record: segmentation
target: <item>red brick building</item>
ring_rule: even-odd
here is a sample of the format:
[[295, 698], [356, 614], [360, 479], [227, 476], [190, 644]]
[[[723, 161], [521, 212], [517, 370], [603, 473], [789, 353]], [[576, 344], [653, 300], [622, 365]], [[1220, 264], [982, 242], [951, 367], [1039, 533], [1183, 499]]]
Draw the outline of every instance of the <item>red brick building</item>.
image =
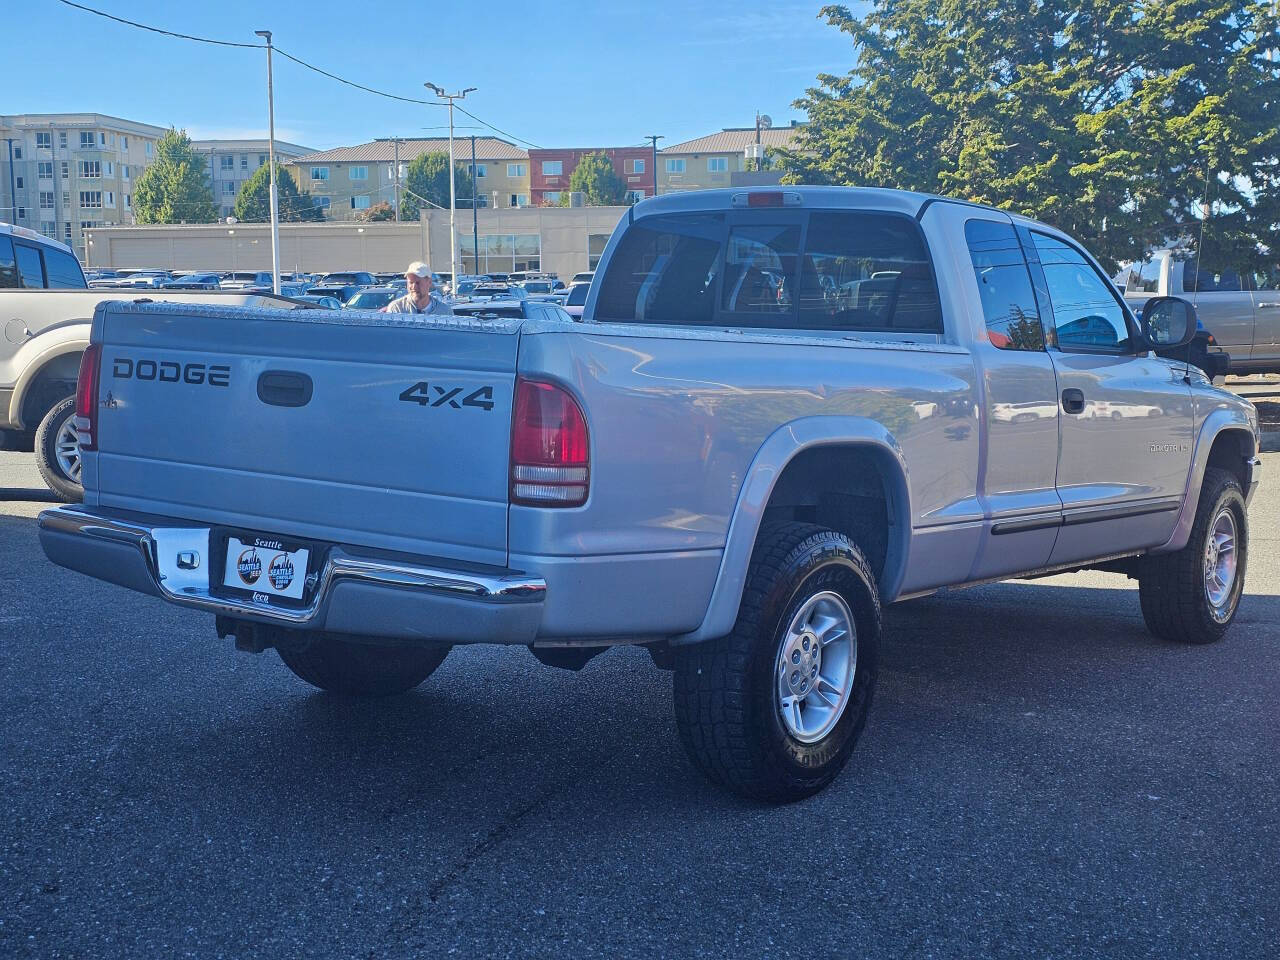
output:
[[531, 203], [535, 206], [558, 204], [561, 193], [569, 190], [570, 177], [580, 160], [588, 154], [602, 152], [609, 156], [618, 175], [626, 185], [631, 199], [654, 196], [654, 175], [651, 147], [645, 146], [635, 147], [543, 149], [529, 149]]

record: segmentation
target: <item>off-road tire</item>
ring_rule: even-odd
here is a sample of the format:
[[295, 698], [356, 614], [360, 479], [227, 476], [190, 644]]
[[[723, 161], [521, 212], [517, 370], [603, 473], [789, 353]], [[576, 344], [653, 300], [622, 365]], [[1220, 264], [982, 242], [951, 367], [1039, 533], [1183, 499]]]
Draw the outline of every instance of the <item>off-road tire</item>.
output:
[[[872, 571], [860, 549], [845, 535], [809, 523], [787, 522], [761, 529], [750, 565], [738, 617], [732, 632], [723, 638], [678, 648], [674, 674], [674, 701], [678, 729], [684, 747], [696, 767], [713, 782], [746, 797], [772, 802], [791, 802], [816, 794], [834, 779], [847, 762], [867, 719], [877, 676], [881, 618], [879, 599]], [[777, 700], [775, 667], [782, 639], [792, 619], [807, 599], [822, 591], [834, 591], [850, 605], [856, 630], [856, 665], [851, 695], [834, 728], [818, 742], [804, 743], [790, 735], [781, 718]]]
[[299, 678], [325, 691], [353, 696], [381, 697], [404, 693], [417, 687], [443, 663], [451, 647], [443, 645], [377, 645], [323, 635], [277, 645], [277, 652], [286, 666]]
[[45, 415], [38, 426], [34, 446], [37, 467], [45, 483], [56, 496], [65, 502], [79, 502], [83, 500], [83, 485], [64, 472], [58, 462], [56, 448], [59, 433], [68, 420], [75, 416], [75, 397], [68, 397], [53, 406]]
[[[1220, 640], [1235, 617], [1243, 590], [1248, 554], [1247, 516], [1244, 496], [1238, 479], [1230, 471], [1209, 467], [1204, 476], [1192, 530], [1187, 545], [1179, 551], [1145, 558], [1139, 570], [1139, 590], [1142, 613], [1148, 629], [1156, 636], [1166, 640], [1192, 644], [1208, 644]], [[1205, 582], [1205, 557], [1212, 522], [1225, 507], [1233, 512], [1236, 526], [1237, 571], [1228, 600], [1216, 609], [1210, 602]]]

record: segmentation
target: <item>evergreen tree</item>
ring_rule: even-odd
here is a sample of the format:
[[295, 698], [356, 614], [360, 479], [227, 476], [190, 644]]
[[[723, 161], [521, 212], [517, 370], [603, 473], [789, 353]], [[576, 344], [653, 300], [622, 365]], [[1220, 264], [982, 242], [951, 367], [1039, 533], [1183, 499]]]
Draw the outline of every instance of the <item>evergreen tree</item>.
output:
[[205, 158], [195, 151], [186, 132], [170, 128], [155, 145], [156, 161], [142, 172], [135, 184], [131, 200], [136, 221], [145, 224], [194, 223], [212, 223], [218, 218], [207, 176], [207, 164]]

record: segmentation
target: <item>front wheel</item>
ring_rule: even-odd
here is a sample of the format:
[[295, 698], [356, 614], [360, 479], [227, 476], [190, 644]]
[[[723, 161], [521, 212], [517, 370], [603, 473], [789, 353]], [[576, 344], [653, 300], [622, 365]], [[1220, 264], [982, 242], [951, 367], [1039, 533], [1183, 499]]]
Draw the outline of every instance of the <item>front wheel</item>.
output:
[[1235, 617], [1243, 590], [1248, 552], [1247, 518], [1243, 493], [1237, 477], [1225, 470], [1210, 467], [1205, 473], [1192, 531], [1187, 545], [1180, 551], [1145, 558], [1139, 573], [1139, 593], [1144, 620], [1152, 633], [1164, 639], [1200, 645], [1220, 640]]
[[775, 802], [795, 801], [814, 794], [829, 784], [846, 764], [867, 719], [876, 680], [881, 625], [879, 599], [872, 572], [859, 548], [844, 535], [812, 524], [791, 522], [762, 529], [750, 567], [737, 622], [728, 637], [678, 649], [674, 679], [676, 718], [682, 742], [692, 761], [710, 780], [744, 796]]
[[388, 696], [407, 692], [418, 686], [442, 664], [451, 647], [442, 645], [387, 645], [366, 643], [325, 635], [299, 637], [296, 642], [277, 644], [277, 653], [288, 668], [301, 679], [323, 690], [354, 696]]
[[84, 494], [81, 475], [81, 455], [75, 423], [75, 396], [60, 401], [42, 419], [37, 430], [34, 445], [38, 470], [49, 488], [64, 502], [81, 502]]

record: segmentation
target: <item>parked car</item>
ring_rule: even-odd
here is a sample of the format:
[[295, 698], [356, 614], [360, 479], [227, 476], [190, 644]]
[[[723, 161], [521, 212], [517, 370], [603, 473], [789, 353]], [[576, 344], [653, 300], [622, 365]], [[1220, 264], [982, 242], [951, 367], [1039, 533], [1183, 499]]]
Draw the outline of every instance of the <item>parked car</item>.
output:
[[[1193, 303], [1202, 329], [1190, 346], [1177, 351], [1175, 359], [1188, 360], [1211, 376], [1228, 373], [1280, 373], [1280, 270], [1200, 269], [1196, 256], [1184, 249], [1169, 248], [1155, 251], [1143, 262], [1123, 265], [1115, 279], [1134, 310], [1153, 296], [1181, 296]], [[1160, 351], [1163, 356], [1175, 357], [1174, 352]]]
[[222, 274], [222, 288], [228, 290], [240, 290], [254, 288], [261, 290], [271, 290], [273, 286], [273, 274], [269, 271], [233, 271]]
[[348, 309], [379, 310], [392, 301], [404, 295], [403, 290], [390, 286], [362, 288], [349, 299], [344, 306]]
[[589, 281], [571, 284], [563, 306], [567, 313], [575, 319], [580, 319], [583, 313], [590, 287]]
[[352, 272], [332, 272], [325, 275], [319, 281], [319, 285], [344, 285], [362, 287], [372, 286], [376, 285], [372, 274], [362, 271]]
[[289, 299], [301, 305], [325, 309], [340, 309], [344, 306], [341, 301], [334, 297], [321, 295], [303, 294], [290, 296]]
[[161, 289], [168, 290], [177, 289], [200, 290], [216, 290], [221, 289], [221, 279], [219, 274], [211, 272], [207, 273], [186, 273], [161, 283]]
[[168, 271], [153, 269], [118, 270], [115, 278], [106, 278], [93, 281], [88, 285], [95, 288], [110, 289], [159, 289], [172, 278]]
[[594, 275], [594, 271], [586, 271], [575, 274], [570, 282], [571, 285], [575, 284], [584, 283], [589, 284], [592, 280]]
[[352, 284], [342, 284], [320, 283], [307, 288], [307, 294], [315, 296], [322, 296], [331, 297], [338, 300], [344, 304], [364, 287]]
[[550, 302], [531, 299], [495, 299], [486, 301], [479, 301], [453, 306], [454, 315], [490, 320], [503, 319], [534, 319], [554, 321], [572, 321], [571, 317], [559, 306]]
[[[657, 666], [672, 670], [676, 726], [695, 767], [726, 788], [774, 802], [814, 795], [844, 768], [868, 719], [879, 668], [883, 605], [951, 586], [1093, 567], [1138, 578], [1137, 600], [1150, 631], [1167, 640], [1204, 644], [1222, 638], [1236, 616], [1248, 555], [1246, 507], [1261, 475], [1253, 405], [1151, 352], [1191, 341], [1194, 313], [1183, 299], [1152, 297], [1135, 317], [1092, 256], [1062, 231], [1000, 210], [894, 190], [797, 187], [690, 191], [645, 200], [619, 222], [589, 293], [582, 324], [556, 319], [376, 316], [316, 333], [315, 324], [166, 303], [108, 305], [98, 311], [78, 390], [86, 502], [41, 513], [40, 542], [52, 562], [213, 615], [211, 627], [245, 651], [272, 648], [303, 681], [346, 694], [381, 695], [411, 690], [441, 666], [452, 644], [487, 642], [527, 646], [541, 662], [573, 669], [620, 642], [646, 645]], [[163, 364], [196, 364], [204, 383], [180, 386], [151, 375]], [[1080, 317], [1103, 317], [1112, 335], [1075, 339]], [[1160, 415], [1092, 417], [1098, 406]], [[1007, 402], [1033, 418], [994, 415]], [[557, 311], [553, 304], [523, 301], [520, 310]]]

